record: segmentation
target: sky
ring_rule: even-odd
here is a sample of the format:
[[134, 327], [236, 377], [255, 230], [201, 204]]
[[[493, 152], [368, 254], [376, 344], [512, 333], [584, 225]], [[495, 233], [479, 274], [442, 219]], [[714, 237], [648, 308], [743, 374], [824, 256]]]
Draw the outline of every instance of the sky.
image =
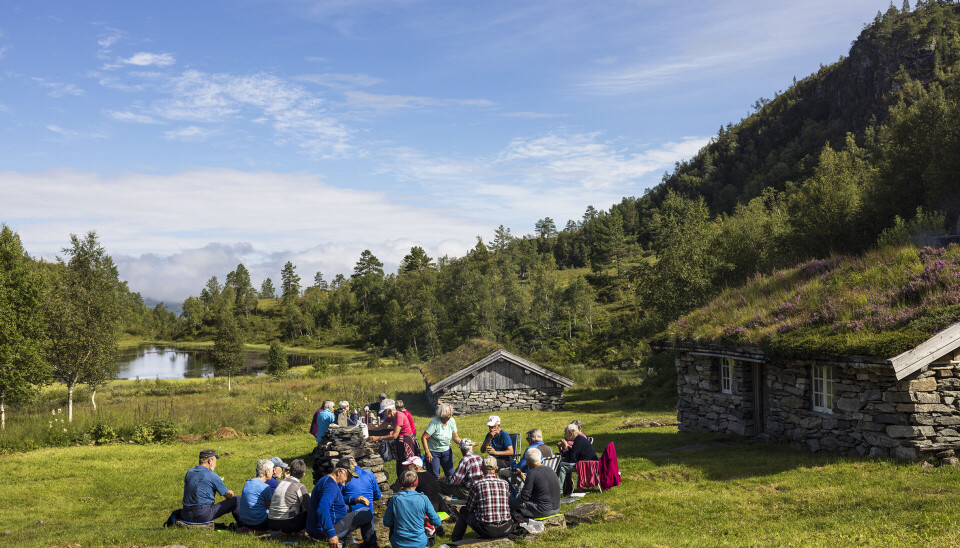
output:
[[569, 219], [580, 220], [588, 205], [604, 210], [628, 196], [641, 196], [678, 162], [691, 157], [724, 125], [747, 116], [758, 97], [769, 97], [848, 53], [852, 41], [888, 0], [582, 1], [259, 0], [134, 2], [6, 1], [0, 17], [0, 221], [16, 230], [30, 255], [52, 260], [69, 244], [69, 235], [95, 231], [130, 287], [148, 300], [179, 304], [214, 275], [221, 279], [243, 262], [257, 285], [268, 276], [278, 285], [282, 264], [292, 260], [305, 287], [320, 270], [329, 281], [338, 273], [349, 275], [362, 251], [369, 248], [392, 272], [412, 246], [422, 246], [431, 257], [460, 256], [503, 224], [518, 236], [531, 233], [537, 220], [550, 216], [561, 229]]

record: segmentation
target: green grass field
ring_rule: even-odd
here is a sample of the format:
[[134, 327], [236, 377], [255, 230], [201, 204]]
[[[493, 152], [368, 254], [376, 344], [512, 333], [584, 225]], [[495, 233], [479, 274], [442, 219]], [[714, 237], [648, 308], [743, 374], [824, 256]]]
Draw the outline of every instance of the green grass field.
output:
[[[511, 432], [540, 427], [553, 445], [567, 422], [580, 417], [599, 450], [612, 440], [618, 449], [623, 485], [608, 492], [587, 494], [585, 501], [602, 501], [624, 514], [624, 521], [578, 527], [546, 536], [540, 544], [546, 546], [943, 546], [960, 545], [960, 471], [953, 469], [925, 470], [916, 465], [796, 451], [774, 443], [748, 443], [738, 438], [678, 433], [675, 427], [617, 429], [627, 421], [643, 418], [673, 418], [672, 409], [646, 409], [636, 394], [635, 381], [615, 389], [583, 387], [568, 391], [568, 408], [562, 412], [501, 411], [504, 427]], [[288, 461], [297, 457], [309, 459], [314, 443], [306, 430], [309, 413], [294, 422], [298, 432], [248, 435], [233, 439], [141, 445], [123, 444], [47, 448], [0, 456], [9, 471], [0, 491], [0, 546], [116, 546], [184, 544], [191, 547], [209, 543], [233, 546], [280, 545], [233, 533], [162, 529], [159, 525], [181, 501], [183, 472], [195, 465], [198, 451], [210, 446], [225, 454], [216, 471], [237, 491], [252, 474], [256, 459], [277, 455]], [[340, 377], [306, 378], [274, 383], [248, 377], [237, 382], [243, 396], [226, 396], [226, 390], [208, 381], [166, 381], [182, 387], [183, 396], [143, 395], [135, 397], [139, 406], [170, 400], [179, 420], [195, 425], [230, 426], [247, 433], [250, 415], [266, 414], [251, 403], [261, 397], [271, 401], [282, 391], [311, 393], [307, 408], [324, 398], [366, 402], [382, 389], [405, 396], [422, 430], [428, 419], [417, 372], [403, 369], [383, 369]], [[485, 432], [485, 414], [457, 418], [461, 435], [480, 440]], [[104, 402], [99, 406], [122, 417], [123, 403]], [[189, 387], [207, 382], [212, 389], [190, 393]], [[78, 420], [92, 412], [87, 404], [76, 410]], [[12, 424], [32, 419], [11, 417]]]

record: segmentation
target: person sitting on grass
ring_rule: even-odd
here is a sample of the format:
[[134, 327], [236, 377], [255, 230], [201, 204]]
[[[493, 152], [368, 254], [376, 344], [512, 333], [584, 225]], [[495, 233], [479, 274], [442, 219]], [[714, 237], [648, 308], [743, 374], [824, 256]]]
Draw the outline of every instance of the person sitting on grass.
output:
[[523, 487], [517, 497], [510, 496], [509, 503], [511, 509], [520, 513], [523, 517], [534, 518], [549, 516], [559, 512], [560, 504], [561, 486], [558, 478], [552, 469], [542, 466], [542, 453], [536, 448], [529, 448], [525, 453], [525, 460], [529, 470], [525, 473], [518, 471], [523, 482]]
[[514, 449], [512, 440], [509, 434], [505, 431], [501, 429], [499, 416], [490, 416], [486, 424], [489, 428], [489, 431], [481, 445], [480, 452], [485, 452], [497, 458], [499, 468], [504, 468], [509, 467], [511, 461], [514, 456]]
[[334, 403], [329, 400], [324, 400], [321, 410], [315, 416], [317, 430], [316, 431], [316, 441], [319, 443], [327, 431], [331, 424], [335, 423], [335, 418], [333, 413]]
[[513, 531], [514, 523], [511, 516], [509, 502], [509, 487], [506, 481], [499, 478], [497, 474], [498, 466], [496, 457], [488, 456], [483, 459], [484, 475], [472, 483], [465, 505], [460, 513], [451, 536], [451, 541], [456, 542], [462, 540], [468, 525], [477, 533], [480, 538], [491, 539], [506, 537]]
[[576, 464], [582, 460], [598, 460], [595, 450], [589, 440], [584, 436], [582, 436], [579, 427], [575, 424], [571, 423], [565, 429], [564, 439], [557, 443], [562, 455], [561, 461], [558, 467], [558, 475], [561, 486], [563, 486], [566, 479], [569, 474], [576, 471]]
[[[422, 459], [416, 455], [407, 459], [402, 463], [405, 468], [416, 473], [418, 477], [418, 484], [416, 490], [428, 497], [434, 509], [439, 512], [442, 511], [449, 513], [449, 509], [441, 495], [438, 479], [424, 469]], [[399, 491], [402, 487], [398, 479], [391, 487], [392, 490]], [[399, 473], [402, 475], [403, 471]]]
[[434, 477], [439, 478], [441, 468], [447, 478], [453, 473], [453, 462], [451, 442], [460, 443], [461, 439], [458, 434], [456, 421], [453, 417], [453, 409], [450, 404], [442, 403], [437, 406], [436, 417], [432, 419], [421, 436], [421, 441], [429, 467], [428, 469]]
[[383, 523], [390, 531], [389, 539], [392, 547], [397, 548], [423, 548], [428, 545], [429, 540], [425, 530], [425, 517], [428, 524], [434, 528], [441, 527], [441, 520], [426, 496], [416, 491], [418, 483], [418, 477], [416, 473], [410, 470], [405, 470], [400, 476], [399, 482], [401, 489], [388, 502], [383, 518]]
[[[331, 473], [323, 476], [317, 481], [311, 494], [306, 529], [311, 538], [325, 541], [332, 547], [340, 547], [340, 537], [347, 535], [353, 530], [360, 529], [362, 537], [361, 548], [370, 548], [378, 546], [375, 530], [372, 523], [373, 513], [366, 510], [357, 512], [350, 509], [341, 492], [341, 487], [358, 476], [348, 459], [341, 459]], [[369, 504], [365, 497], [361, 496], [351, 502]]]
[[[380, 499], [382, 495], [377, 481], [373, 473], [363, 469], [357, 464], [355, 459], [351, 455], [343, 458], [349, 461], [357, 475], [357, 478], [351, 480], [340, 489], [344, 498], [352, 507], [353, 511], [369, 510], [372, 514], [374, 510], [372, 502]], [[361, 499], [366, 500], [366, 503], [360, 502], [349, 502]]]
[[286, 477], [285, 470], [289, 468], [289, 465], [285, 463], [278, 457], [273, 457], [269, 460], [274, 464], [274, 468], [272, 472], [272, 476], [266, 482], [272, 489], [276, 489], [280, 481]]
[[468, 438], [461, 439], [460, 446], [462, 458], [456, 470], [453, 475], [445, 478], [440, 484], [440, 489], [442, 494], [462, 499], [466, 498], [470, 487], [475, 480], [483, 476], [482, 465], [483, 458], [473, 453], [474, 442]]
[[288, 470], [290, 475], [280, 481], [272, 496], [268, 514], [268, 528], [273, 531], [281, 531], [289, 534], [299, 532], [305, 528], [310, 496], [308, 489], [300, 481], [306, 470], [305, 462], [301, 459], [295, 459], [290, 464]]
[[239, 528], [257, 531], [267, 530], [268, 511], [274, 490], [265, 482], [273, 476], [274, 464], [270, 459], [260, 459], [256, 465], [256, 477], [249, 480], [244, 484], [236, 509], [233, 514]]
[[[182, 501], [183, 507], [172, 514], [170, 520], [167, 524], [172, 525], [176, 520], [192, 523], [208, 523], [234, 510], [237, 506], [238, 499], [234, 496], [234, 492], [228, 489], [220, 477], [214, 473], [219, 457], [215, 449], [206, 449], [199, 452], [199, 465], [187, 471], [184, 478], [184, 485]], [[223, 496], [224, 500], [219, 503], [215, 503], [216, 494]]]

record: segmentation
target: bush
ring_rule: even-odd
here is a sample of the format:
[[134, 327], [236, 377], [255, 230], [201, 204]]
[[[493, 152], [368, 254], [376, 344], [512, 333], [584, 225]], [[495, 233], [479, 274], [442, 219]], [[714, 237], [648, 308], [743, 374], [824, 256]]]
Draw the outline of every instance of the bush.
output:
[[116, 430], [109, 426], [102, 423], [96, 423], [87, 433], [90, 441], [98, 445], [102, 445], [116, 441], [118, 437]]
[[290, 400], [283, 399], [279, 400], [276, 400], [272, 402], [260, 410], [270, 412], [277, 415], [281, 415], [292, 411], [293, 405]]
[[329, 363], [326, 358], [321, 356], [317, 358], [314, 362], [312, 366], [312, 371], [317, 375], [325, 375], [329, 370]]
[[158, 443], [169, 443], [175, 441], [180, 432], [179, 427], [171, 421], [167, 419], [159, 419], [152, 422], [149, 426], [154, 441]]
[[131, 439], [138, 444], [148, 444], [154, 442], [153, 431], [149, 425], [142, 424], [138, 424], [133, 431]]
[[594, 384], [599, 387], [606, 388], [616, 388], [621, 386], [623, 382], [620, 375], [611, 371], [600, 373], [595, 379]]

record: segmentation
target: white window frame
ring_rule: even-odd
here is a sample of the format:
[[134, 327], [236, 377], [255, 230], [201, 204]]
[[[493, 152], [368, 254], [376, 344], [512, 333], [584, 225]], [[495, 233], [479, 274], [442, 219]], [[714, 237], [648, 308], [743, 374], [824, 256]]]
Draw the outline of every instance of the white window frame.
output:
[[833, 413], [833, 409], [835, 398], [835, 390], [833, 366], [829, 365], [812, 365], [812, 402], [814, 411], [825, 413]]
[[720, 379], [721, 393], [726, 394], [732, 394], [733, 378], [733, 373], [735, 365], [735, 360], [727, 357], [720, 358]]

